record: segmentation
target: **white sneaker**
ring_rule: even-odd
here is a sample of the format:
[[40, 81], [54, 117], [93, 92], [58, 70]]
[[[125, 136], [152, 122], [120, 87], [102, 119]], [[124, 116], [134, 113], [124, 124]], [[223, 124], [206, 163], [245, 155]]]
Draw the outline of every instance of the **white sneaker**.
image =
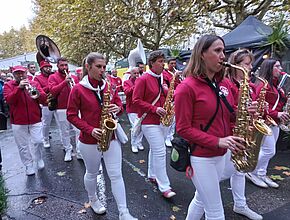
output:
[[35, 170], [33, 165], [29, 165], [27, 166], [26, 167], [26, 175], [28, 176], [35, 175]]
[[247, 206], [242, 207], [238, 207], [234, 206], [233, 211], [238, 214], [243, 215], [252, 220], [262, 220], [263, 218], [262, 216], [252, 210], [246, 205]]
[[144, 150], [144, 146], [142, 145], [138, 145], [138, 150], [143, 151]]
[[268, 188], [268, 185], [259, 177], [251, 173], [246, 173], [246, 175], [245, 175], [248, 180], [249, 180], [254, 184], [260, 187], [264, 188]]
[[168, 147], [172, 147], [172, 144], [170, 139], [168, 137], [165, 141], [165, 145]]
[[119, 220], [138, 220], [138, 219], [134, 217], [130, 214], [128, 210], [124, 212], [121, 212], [119, 215]]
[[268, 177], [269, 176], [260, 176], [261, 179], [270, 187], [275, 188], [279, 188], [279, 185]]
[[38, 170], [44, 169], [45, 165], [43, 160], [42, 159], [37, 162], [37, 166]]
[[104, 214], [106, 211], [106, 209], [97, 198], [95, 201], [91, 201], [90, 204], [91, 207], [96, 214]]
[[69, 151], [66, 151], [64, 159], [65, 163], [66, 162], [72, 161], [72, 154], [71, 150], [67, 150]]
[[76, 154], [76, 158], [79, 160], [83, 160], [82, 156], [78, 151]]
[[50, 148], [50, 145], [49, 140], [44, 140], [43, 143], [44, 148]]
[[138, 153], [138, 147], [136, 146], [131, 146], [131, 149], [133, 153]]

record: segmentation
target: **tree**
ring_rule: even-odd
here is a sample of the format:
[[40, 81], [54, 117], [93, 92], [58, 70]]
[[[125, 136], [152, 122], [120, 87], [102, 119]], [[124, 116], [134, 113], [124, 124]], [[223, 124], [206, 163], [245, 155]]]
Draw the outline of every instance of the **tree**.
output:
[[[277, 13], [281, 13], [283, 11], [289, 11], [290, 7], [289, 0], [242, 0], [205, 0], [198, 2], [198, 8], [203, 9], [203, 16], [209, 18], [214, 27], [222, 28], [227, 30], [231, 30], [238, 26], [242, 21], [250, 15], [256, 16], [259, 20], [264, 20], [267, 16], [269, 21], [277, 19]], [[290, 14], [288, 14], [288, 18], [290, 18]]]
[[195, 2], [184, 0], [170, 0], [166, 1], [158, 0], [159, 1], [134, 0], [52, 0], [48, 2], [44, 0], [35, 0], [36, 19], [33, 23], [39, 25], [41, 29], [60, 45], [61, 52], [72, 59], [75, 63], [80, 63], [81, 59], [90, 51], [98, 51], [108, 56], [119, 57], [127, 57], [130, 51], [136, 46], [137, 38], [140, 38], [145, 48], [151, 50], [155, 50], [162, 46], [167, 46], [176, 45], [181, 41], [186, 39], [194, 32], [196, 19], [199, 12], [195, 7]]

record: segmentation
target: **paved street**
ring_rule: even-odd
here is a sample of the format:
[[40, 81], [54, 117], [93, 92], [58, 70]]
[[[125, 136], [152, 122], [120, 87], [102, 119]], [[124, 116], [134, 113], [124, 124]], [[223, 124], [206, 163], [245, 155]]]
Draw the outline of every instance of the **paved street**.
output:
[[[27, 177], [25, 174], [25, 168], [22, 164], [10, 129], [0, 133], [0, 143], [3, 159], [3, 173], [9, 193], [9, 207], [7, 213], [6, 219], [24, 220], [57, 219], [85, 219], [118, 220], [117, 206], [109, 189], [109, 181], [105, 172], [104, 178], [106, 183], [107, 212], [104, 216], [99, 216], [93, 213], [90, 208], [84, 208], [88, 198], [83, 185], [84, 166], [83, 162], [78, 160], [74, 157], [73, 162], [63, 162], [64, 153], [61, 149], [59, 133], [54, 124], [52, 130], [51, 149], [43, 149], [44, 160], [46, 166], [44, 170], [40, 171], [34, 176]], [[181, 220], [185, 219], [188, 205], [192, 198], [194, 193], [194, 189], [191, 181], [186, 178], [184, 173], [179, 173], [168, 166], [168, 173], [173, 189], [177, 192], [177, 196], [170, 200], [164, 199], [155, 186], [146, 179], [148, 145], [145, 139], [144, 141], [145, 151], [133, 154], [130, 149], [130, 144], [123, 146], [123, 174], [127, 192], [127, 200], [129, 209], [132, 214], [142, 220], [148, 219], [153, 220]], [[273, 166], [281, 166], [290, 167], [290, 151], [279, 151], [270, 165], [269, 174], [274, 175], [279, 175], [284, 179], [279, 181], [280, 189], [262, 189], [255, 186], [248, 182], [246, 187], [248, 204], [251, 208], [262, 214], [266, 220], [285, 220], [290, 219], [290, 179], [287, 173], [283, 174], [284, 170], [276, 170]], [[226, 219], [246, 219], [232, 212], [232, 200], [231, 191], [229, 187], [229, 181], [224, 181], [221, 185], [225, 211]], [[128, 121], [125, 115], [122, 116], [122, 122], [127, 133], [129, 134]], [[170, 149], [167, 149], [169, 159]]]

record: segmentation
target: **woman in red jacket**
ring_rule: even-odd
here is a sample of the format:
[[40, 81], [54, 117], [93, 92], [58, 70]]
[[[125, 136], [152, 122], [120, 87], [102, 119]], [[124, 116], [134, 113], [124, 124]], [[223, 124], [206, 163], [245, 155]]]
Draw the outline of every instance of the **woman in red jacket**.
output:
[[[176, 128], [179, 135], [195, 146], [191, 158], [191, 163], [194, 173], [192, 180], [196, 190], [195, 196], [190, 204], [186, 218], [187, 220], [200, 219], [205, 211], [206, 219], [211, 219], [220, 220], [225, 219], [220, 191], [219, 182], [224, 170], [227, 148], [235, 153], [244, 148], [242, 138], [231, 135], [231, 123], [234, 119], [233, 115], [225, 103], [219, 97], [217, 89], [220, 83], [223, 79], [223, 68], [221, 64], [225, 59], [224, 50], [224, 41], [220, 37], [212, 35], [205, 35], [198, 40], [193, 49], [190, 60], [185, 70], [187, 78], [178, 85], [175, 95]], [[224, 83], [220, 89], [226, 97], [229, 106], [234, 106], [234, 99], [231, 93], [229, 83]], [[215, 113], [215, 116], [209, 128], [205, 132], [205, 128]]]
[[[262, 62], [259, 74], [260, 77], [266, 79], [268, 82], [268, 86], [266, 92], [265, 101], [269, 103], [269, 116], [275, 120], [278, 125], [282, 121], [289, 121], [290, 118], [288, 113], [283, 111], [283, 107], [285, 104], [287, 99], [285, 95], [283, 90], [278, 88], [278, 80], [281, 73], [282, 69], [281, 65], [279, 61], [275, 59], [267, 59]], [[268, 164], [271, 158], [275, 155], [276, 151], [276, 143], [279, 136], [279, 127], [271, 125], [271, 129], [273, 134], [269, 136], [264, 136], [262, 143], [256, 168], [252, 173], [249, 173], [245, 176], [250, 180], [256, 185], [265, 188], [270, 187], [274, 188], [278, 188], [280, 186], [272, 180], [267, 176], [267, 170]], [[264, 84], [260, 83], [257, 88], [257, 93], [259, 94]]]
[[[79, 143], [79, 149], [85, 164], [86, 170], [84, 177], [84, 183], [87, 191], [91, 206], [95, 213], [100, 214], [104, 213], [106, 211], [105, 207], [101, 204], [97, 196], [96, 191], [97, 176], [102, 156], [111, 182], [112, 191], [118, 207], [120, 220], [135, 220], [137, 219], [131, 216], [127, 208], [125, 188], [121, 170], [122, 164], [122, 155], [120, 142], [114, 138], [110, 141], [108, 150], [104, 152], [97, 151], [99, 141], [102, 135], [102, 131], [100, 127], [103, 97], [103, 94], [107, 92], [107, 83], [102, 77], [106, 68], [106, 61], [103, 55], [96, 53], [91, 53], [84, 59], [83, 68], [83, 77], [79, 84], [75, 85], [70, 93], [67, 110], [67, 118], [72, 124], [80, 130]], [[123, 110], [121, 101], [118, 95], [111, 89], [111, 103], [108, 108], [110, 113], [115, 114], [120, 114]]]

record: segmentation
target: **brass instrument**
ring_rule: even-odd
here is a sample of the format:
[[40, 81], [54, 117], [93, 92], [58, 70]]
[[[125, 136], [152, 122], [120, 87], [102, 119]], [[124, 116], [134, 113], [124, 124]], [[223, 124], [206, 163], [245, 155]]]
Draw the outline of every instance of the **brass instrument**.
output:
[[171, 82], [170, 80], [170, 85], [168, 91], [165, 102], [163, 106], [163, 107], [166, 112], [166, 114], [160, 118], [160, 121], [163, 125], [168, 127], [169, 126], [173, 123], [174, 115], [174, 105], [173, 100], [174, 90], [174, 86], [177, 75], [178, 74], [174, 74], [168, 71], [170, 73], [173, 75]]
[[252, 118], [249, 114], [247, 110], [248, 104], [250, 101], [248, 75], [247, 71], [243, 68], [239, 66], [224, 62], [222, 65], [240, 70], [244, 73], [244, 78], [240, 86], [238, 107], [235, 127], [233, 130], [233, 135], [238, 136], [244, 138], [246, 146], [245, 150], [232, 155], [232, 160], [236, 168], [240, 172], [250, 172], [254, 170], [257, 164], [260, 147], [262, 139], [264, 135], [271, 135], [272, 133], [271, 129], [265, 124], [263, 120], [257, 119]]
[[116, 130], [117, 126], [117, 122], [113, 119], [112, 114], [109, 113], [110, 98], [110, 94], [111, 84], [108, 80], [106, 82], [108, 86], [107, 85], [107, 90], [103, 95], [103, 103], [101, 115], [101, 120], [100, 124], [102, 132], [101, 138], [99, 142], [98, 149], [99, 151], [104, 152], [108, 150], [109, 148], [110, 143], [114, 130]]
[[[40, 94], [37, 88], [31, 85], [32, 84], [29, 84], [25, 85], [25, 88], [29, 94], [29, 96], [33, 99], [37, 99], [40, 95]], [[22, 81], [24, 78], [21, 78]]]
[[[290, 123], [289, 121], [287, 122], [281, 122], [279, 125], [280, 129], [286, 132], [289, 132], [290, 130]], [[290, 113], [290, 91], [287, 95], [287, 101], [284, 107], [284, 112], [288, 113], [289, 115]]]
[[71, 78], [71, 76], [65, 69], [64, 72], [66, 76], [70, 76], [71, 79], [72, 80], [68, 82], [70, 88], [72, 89], [75, 85], [75, 81], [74, 80], [72, 76]]
[[[264, 112], [265, 99], [267, 87], [268, 86], [268, 82], [267, 80], [260, 77], [255, 77], [258, 79], [263, 82], [263, 86], [259, 94], [258, 102], [258, 106], [257, 111], [259, 114], [259, 116], [258, 116], [260, 120], [263, 120]], [[277, 123], [268, 115], [266, 115], [265, 123], [269, 126], [271, 125], [276, 126], [277, 126]]]

